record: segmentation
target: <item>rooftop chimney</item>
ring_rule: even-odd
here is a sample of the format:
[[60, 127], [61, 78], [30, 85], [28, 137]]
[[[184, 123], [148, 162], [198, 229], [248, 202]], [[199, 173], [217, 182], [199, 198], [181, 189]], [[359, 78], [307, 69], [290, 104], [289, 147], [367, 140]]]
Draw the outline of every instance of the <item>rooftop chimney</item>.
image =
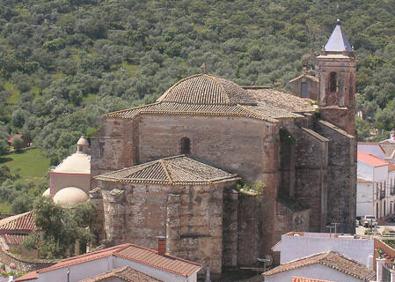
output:
[[157, 250], [158, 254], [163, 256], [164, 254], [165, 256], [166, 250], [166, 237], [162, 236], [157, 236]]

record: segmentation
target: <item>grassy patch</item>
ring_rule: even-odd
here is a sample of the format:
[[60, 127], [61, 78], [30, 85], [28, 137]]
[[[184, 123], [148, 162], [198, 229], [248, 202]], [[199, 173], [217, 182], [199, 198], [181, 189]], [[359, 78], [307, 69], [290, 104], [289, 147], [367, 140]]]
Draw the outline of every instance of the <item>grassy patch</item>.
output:
[[10, 214], [11, 212], [11, 204], [7, 202], [0, 202], [0, 214]]
[[20, 92], [14, 84], [10, 82], [5, 82], [3, 86], [5, 90], [9, 92], [11, 94], [9, 97], [7, 102], [14, 105], [18, 103], [20, 99]]
[[34, 148], [35, 149], [26, 150], [20, 153], [14, 153], [5, 155], [0, 157], [0, 165], [7, 165], [12, 172], [18, 172], [22, 178], [26, 180], [37, 181], [43, 177], [47, 175], [50, 164], [50, 161], [43, 154], [40, 149]]
[[134, 76], [138, 73], [139, 69], [139, 65], [130, 64], [126, 62], [123, 62], [122, 64], [122, 68], [123, 68], [127, 71], [130, 76]]
[[83, 97], [83, 103], [86, 105], [96, 102], [97, 95], [95, 94], [91, 94], [93, 93], [89, 94]]

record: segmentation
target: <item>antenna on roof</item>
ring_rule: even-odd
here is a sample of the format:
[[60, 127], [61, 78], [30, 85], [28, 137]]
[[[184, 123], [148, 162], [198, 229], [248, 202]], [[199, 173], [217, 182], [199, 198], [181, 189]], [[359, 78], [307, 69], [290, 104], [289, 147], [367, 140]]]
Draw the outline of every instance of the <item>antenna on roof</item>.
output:
[[207, 64], [205, 62], [201, 65], [201, 69], [202, 73], [207, 74]]

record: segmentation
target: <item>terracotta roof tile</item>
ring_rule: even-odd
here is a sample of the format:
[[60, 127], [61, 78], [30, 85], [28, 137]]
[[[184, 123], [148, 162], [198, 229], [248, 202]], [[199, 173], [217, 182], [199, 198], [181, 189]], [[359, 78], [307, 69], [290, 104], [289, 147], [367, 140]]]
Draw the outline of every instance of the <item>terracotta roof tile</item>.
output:
[[115, 253], [114, 255], [125, 259], [130, 260], [147, 265], [168, 272], [187, 277], [200, 270], [201, 269], [201, 265], [197, 263], [189, 261], [175, 257], [167, 255], [163, 256], [158, 254], [156, 250], [149, 249], [134, 245], [130, 244], [130, 246]]
[[293, 95], [272, 89], [251, 89], [247, 90], [228, 80], [210, 75], [204, 74], [200, 74], [183, 79], [171, 87], [158, 99], [156, 103], [110, 113], [103, 116], [106, 118], [111, 118], [132, 119], [139, 115], [146, 114], [179, 115], [228, 116], [235, 116], [263, 120], [274, 123], [279, 118], [292, 118], [299, 117], [296, 113], [314, 112], [313, 100], [300, 98]]
[[161, 280], [156, 279], [148, 275], [133, 269], [128, 266], [124, 266], [126, 267], [121, 267], [113, 270], [109, 272], [99, 274], [94, 277], [81, 280], [80, 282], [93, 282], [106, 281], [112, 279], [120, 279], [121, 281], [132, 282], [160, 282]]
[[0, 235], [0, 237], [4, 239], [5, 243], [9, 245], [20, 245], [27, 236], [28, 235], [14, 234], [2, 234], [4, 235]]
[[179, 81], [167, 90], [158, 100], [158, 102], [172, 102], [184, 104], [223, 105], [252, 104], [256, 103], [246, 93], [246, 91], [238, 85], [231, 81], [211, 75], [205, 74], [198, 74], [183, 79]]
[[284, 272], [315, 264], [320, 264], [336, 270], [343, 273], [364, 281], [374, 277], [375, 272], [370, 270], [364, 265], [351, 259], [347, 258], [336, 252], [331, 251], [329, 252], [316, 254], [311, 256], [292, 261], [281, 265], [262, 274], [265, 276], [268, 276]]
[[111, 256], [116, 252], [123, 249], [128, 247], [130, 245], [126, 243], [127, 244], [123, 244], [108, 248], [92, 252], [77, 256], [68, 258], [61, 261], [49, 267], [38, 270], [38, 273], [52, 271], [61, 268], [79, 264], [86, 262], [95, 260]]
[[147, 163], [100, 175], [95, 177], [95, 179], [106, 181], [115, 181], [133, 183], [146, 183], [169, 184], [177, 185], [192, 184], [207, 184], [222, 181], [233, 181], [239, 178], [235, 175], [222, 170], [197, 161], [183, 155], [179, 156], [171, 157], [153, 161]]
[[33, 272], [29, 272], [20, 277], [15, 279], [15, 282], [29, 281], [32, 280], [38, 279], [38, 275], [37, 271], [31, 271]]
[[314, 101], [306, 98], [301, 98], [294, 95], [277, 90], [273, 89], [259, 89], [255, 90], [248, 90], [248, 95], [252, 96], [257, 102], [257, 106], [270, 106], [274, 109], [280, 110], [287, 111], [291, 113], [314, 112], [315, 110], [313, 105]]
[[357, 157], [358, 161], [369, 165], [374, 167], [387, 166], [389, 165], [389, 163], [371, 154], [362, 152], [358, 152], [357, 155]]
[[190, 104], [185, 104], [164, 102], [162, 103], [156, 103], [134, 108], [105, 114], [104, 117], [111, 118], [132, 119], [139, 115], [147, 114], [170, 115], [180, 115], [215, 116], [229, 116], [250, 118], [272, 122], [276, 122], [276, 120], [270, 116], [270, 113], [263, 113], [255, 114], [244, 107], [240, 105], [212, 105]]
[[15, 281], [25, 281], [31, 279], [37, 278], [40, 273], [50, 272], [62, 268], [68, 267], [103, 258], [113, 256], [115, 256], [136, 262], [165, 271], [184, 276], [189, 276], [201, 269], [201, 265], [190, 261], [175, 257], [166, 255], [167, 256], [158, 255], [156, 250], [146, 248], [128, 243], [120, 245], [73, 257], [61, 261], [51, 266], [36, 271], [30, 272], [19, 278]]
[[30, 232], [36, 230], [36, 227], [34, 219], [33, 213], [34, 212], [30, 211], [28, 212], [8, 217], [0, 220], [0, 234], [2, 233], [15, 232], [19, 231], [20, 232]]
[[311, 278], [301, 277], [292, 277], [292, 282], [333, 282], [335, 281], [325, 280]]

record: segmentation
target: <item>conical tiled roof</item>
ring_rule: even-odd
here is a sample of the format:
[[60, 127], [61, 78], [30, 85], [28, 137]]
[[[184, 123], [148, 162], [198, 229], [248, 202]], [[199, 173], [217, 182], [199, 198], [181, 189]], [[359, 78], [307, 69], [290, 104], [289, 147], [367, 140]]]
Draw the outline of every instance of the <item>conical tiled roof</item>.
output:
[[157, 101], [160, 102], [172, 102], [186, 104], [217, 105], [237, 105], [235, 104], [248, 105], [255, 104], [255, 101], [249, 98], [245, 89], [233, 82], [216, 76], [205, 74], [198, 74], [186, 78], [179, 81], [167, 90]]
[[237, 176], [229, 173], [222, 170], [197, 161], [183, 155], [171, 157], [157, 160], [116, 171], [97, 176], [96, 179], [106, 181], [136, 183], [145, 183], [168, 184], [176, 185], [189, 184], [206, 184], [229, 180], [238, 180]]
[[352, 52], [353, 50], [351, 44], [350, 44], [346, 35], [343, 31], [341, 27], [341, 23], [338, 19], [337, 22], [336, 26], [331, 35], [328, 41], [325, 46], [325, 51], [330, 52]]

